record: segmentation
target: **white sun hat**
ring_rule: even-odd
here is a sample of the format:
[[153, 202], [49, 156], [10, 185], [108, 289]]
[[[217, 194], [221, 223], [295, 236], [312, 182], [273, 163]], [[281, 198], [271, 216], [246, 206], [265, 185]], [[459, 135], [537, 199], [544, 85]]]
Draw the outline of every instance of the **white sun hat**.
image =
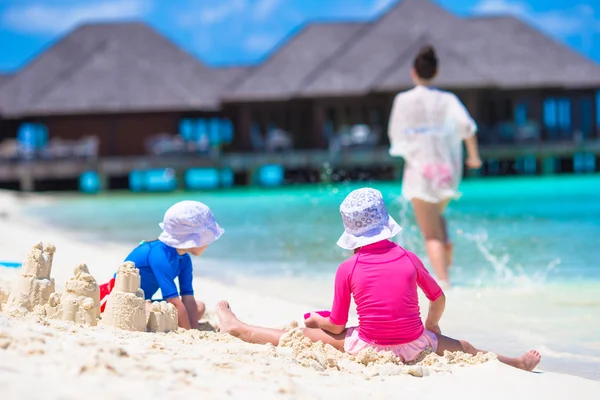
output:
[[353, 191], [347, 196], [340, 206], [340, 211], [343, 220], [345, 231], [336, 244], [345, 249], [351, 250], [387, 239], [394, 237], [401, 231], [401, 227], [397, 223], [388, 213], [380, 191], [370, 188], [362, 188]]
[[206, 246], [216, 241], [224, 232], [224, 231], [216, 222], [211, 210], [205, 204], [195, 201], [182, 201], [175, 204], [168, 209], [165, 214], [163, 220], [159, 225], [163, 231], [159, 238], [160, 241], [171, 247], [179, 249], [187, 249]]

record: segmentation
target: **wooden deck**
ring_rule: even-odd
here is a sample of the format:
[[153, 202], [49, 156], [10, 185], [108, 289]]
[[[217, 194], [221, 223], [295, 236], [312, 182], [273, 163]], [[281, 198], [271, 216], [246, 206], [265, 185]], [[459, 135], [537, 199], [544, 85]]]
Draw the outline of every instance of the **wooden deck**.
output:
[[[396, 167], [401, 165], [401, 159], [389, 156], [387, 148], [380, 147], [367, 149], [346, 149], [334, 155], [326, 150], [301, 150], [285, 153], [266, 154], [248, 153], [229, 153], [213, 156], [184, 155], [157, 157], [152, 156], [116, 158], [102, 158], [95, 160], [49, 160], [6, 162], [0, 163], [0, 188], [3, 182], [21, 182], [21, 187], [25, 190], [33, 190], [35, 180], [77, 179], [84, 171], [96, 171], [103, 177], [127, 177], [132, 170], [144, 170], [158, 168], [172, 168], [178, 173], [183, 173], [186, 169], [207, 167], [230, 168], [236, 173], [251, 172], [265, 164], [279, 164], [288, 169], [322, 169], [327, 163], [331, 168], [381, 167]], [[541, 160], [553, 157], [572, 157], [575, 153], [584, 152], [600, 155], [600, 140], [579, 145], [572, 143], [552, 143], [525, 145], [486, 146], [481, 148], [481, 159], [514, 159], [524, 156], [532, 155]]]

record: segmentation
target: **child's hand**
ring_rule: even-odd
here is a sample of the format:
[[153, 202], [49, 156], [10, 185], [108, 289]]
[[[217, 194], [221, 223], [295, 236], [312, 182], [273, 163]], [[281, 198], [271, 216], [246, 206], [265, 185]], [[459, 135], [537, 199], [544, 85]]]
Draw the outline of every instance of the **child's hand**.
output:
[[427, 330], [441, 335], [441, 330], [438, 324], [426, 324], [425, 327]]
[[320, 328], [320, 321], [323, 317], [316, 313], [312, 312], [311, 312], [310, 316], [304, 322], [305, 326], [308, 328]]

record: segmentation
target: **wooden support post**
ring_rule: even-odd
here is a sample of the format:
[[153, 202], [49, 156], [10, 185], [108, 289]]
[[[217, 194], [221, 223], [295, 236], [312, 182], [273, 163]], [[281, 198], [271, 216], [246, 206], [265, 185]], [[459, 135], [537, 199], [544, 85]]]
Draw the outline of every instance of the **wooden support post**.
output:
[[312, 128], [310, 132], [311, 138], [310, 136], [309, 147], [313, 149], [323, 149], [327, 148], [327, 142], [324, 136], [324, 132], [326, 119], [324, 109], [322, 105], [317, 101], [313, 101], [312, 106]]
[[556, 158], [552, 157], [546, 157], [541, 160], [542, 162], [542, 174], [545, 175], [552, 175], [556, 173], [557, 162]]
[[22, 169], [20, 176], [20, 190], [26, 192], [33, 192], [35, 189], [35, 182], [32, 171], [31, 169], [26, 167]]
[[240, 151], [244, 152], [252, 150], [252, 144], [250, 135], [251, 123], [250, 109], [248, 105], [239, 105], [238, 108], [234, 124], [234, 135], [232, 145], [233, 151]]

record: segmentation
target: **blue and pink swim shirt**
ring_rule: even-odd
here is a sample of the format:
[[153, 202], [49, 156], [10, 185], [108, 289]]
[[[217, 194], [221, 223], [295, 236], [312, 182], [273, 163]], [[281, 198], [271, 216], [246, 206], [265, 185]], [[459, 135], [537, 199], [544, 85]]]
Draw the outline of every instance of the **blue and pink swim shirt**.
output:
[[[189, 254], [179, 255], [176, 249], [156, 240], [157, 241], [143, 242], [128, 255], [124, 261], [132, 261], [139, 270], [141, 281], [141, 289], [143, 289], [146, 300], [150, 300], [155, 293], [160, 289], [164, 300], [180, 296], [193, 295], [193, 271], [191, 258]], [[179, 281], [179, 293], [175, 282], [176, 277]]]

